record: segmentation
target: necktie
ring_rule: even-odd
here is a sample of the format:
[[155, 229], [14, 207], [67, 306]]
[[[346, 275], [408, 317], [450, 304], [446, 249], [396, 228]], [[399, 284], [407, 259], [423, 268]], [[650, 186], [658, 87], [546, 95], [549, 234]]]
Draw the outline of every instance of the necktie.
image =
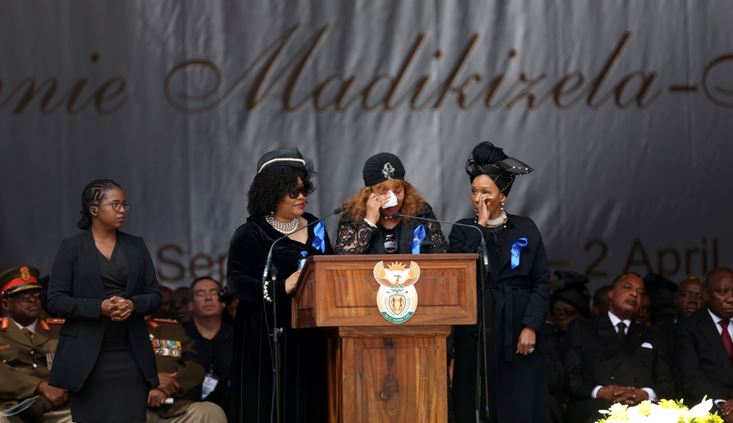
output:
[[33, 334], [30, 330], [26, 328], [22, 328], [21, 331], [32, 343], [33, 340]]
[[733, 342], [730, 335], [728, 330], [729, 320], [720, 320], [719, 323], [722, 329], [721, 334], [722, 341], [727, 353], [729, 359], [733, 360]]
[[626, 324], [622, 321], [615, 326], [618, 328], [617, 333], [619, 340], [623, 342], [623, 341], [625, 337], [626, 333], [625, 334]]

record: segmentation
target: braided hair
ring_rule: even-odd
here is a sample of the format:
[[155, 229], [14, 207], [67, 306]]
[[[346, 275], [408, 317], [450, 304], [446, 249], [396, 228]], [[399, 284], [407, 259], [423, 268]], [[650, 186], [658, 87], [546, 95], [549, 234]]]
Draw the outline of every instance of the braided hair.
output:
[[114, 188], [121, 188], [121, 186], [116, 182], [110, 179], [98, 179], [92, 181], [86, 185], [82, 193], [81, 202], [80, 218], [76, 225], [81, 229], [86, 230], [92, 226], [92, 217], [89, 211], [89, 206], [97, 205], [102, 201], [108, 191]]

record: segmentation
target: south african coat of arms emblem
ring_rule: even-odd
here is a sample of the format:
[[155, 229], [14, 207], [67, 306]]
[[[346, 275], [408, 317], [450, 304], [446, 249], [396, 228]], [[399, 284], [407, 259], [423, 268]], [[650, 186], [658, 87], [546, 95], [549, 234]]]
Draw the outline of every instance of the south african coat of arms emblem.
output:
[[410, 261], [409, 267], [400, 262], [392, 262], [385, 267], [384, 262], [380, 261], [374, 266], [373, 273], [376, 280], [380, 285], [377, 295], [377, 303], [380, 313], [385, 320], [395, 324], [400, 324], [409, 320], [414, 314], [418, 304], [418, 296], [414, 285], [420, 277], [420, 267], [415, 261]]

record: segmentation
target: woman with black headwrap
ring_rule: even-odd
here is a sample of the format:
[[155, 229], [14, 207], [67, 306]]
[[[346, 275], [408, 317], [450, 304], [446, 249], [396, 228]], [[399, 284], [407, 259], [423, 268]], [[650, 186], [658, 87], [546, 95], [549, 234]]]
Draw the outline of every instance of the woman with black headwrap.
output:
[[[296, 148], [283, 148], [266, 153], [257, 162], [257, 172], [248, 192], [250, 217], [236, 231], [231, 239], [227, 269], [228, 290], [239, 299], [236, 315], [234, 349], [232, 369], [233, 383], [228, 421], [241, 423], [300, 422], [327, 422], [326, 352], [325, 339], [318, 338], [319, 334], [309, 330], [291, 330], [291, 297], [294, 293], [303, 259], [312, 255], [331, 254], [330, 242], [322, 222], [314, 223], [319, 219], [305, 211], [309, 195], [313, 190], [311, 165]], [[268, 253], [275, 240], [284, 236], [273, 248], [272, 262], [277, 270], [275, 283], [261, 281]], [[281, 370], [279, 384], [282, 396], [277, 407], [273, 369], [275, 351], [280, 353]], [[273, 303], [277, 305], [277, 326], [282, 329], [278, 344], [273, 344], [270, 336], [274, 323]], [[279, 412], [280, 419], [275, 419], [273, 414]]]
[[[479, 286], [479, 320], [487, 325], [459, 326], [454, 329], [455, 361], [453, 384], [454, 411], [458, 422], [476, 421], [477, 409], [483, 421], [502, 422], [545, 422], [549, 420], [548, 392], [540, 333], [548, 307], [548, 283], [549, 277], [544, 246], [539, 230], [530, 218], [508, 214], [504, 210], [504, 205], [516, 175], [529, 173], [533, 170], [525, 164], [504, 154], [503, 150], [488, 142], [482, 142], [473, 149], [465, 168], [471, 183], [471, 198], [475, 211], [475, 218], [463, 219], [458, 222], [477, 227], [485, 240], [490, 267], [483, 274], [483, 286]], [[455, 225], [450, 235], [450, 252], [475, 252], [481, 247], [481, 237], [478, 231]], [[479, 337], [483, 333], [486, 337], [485, 342]]]

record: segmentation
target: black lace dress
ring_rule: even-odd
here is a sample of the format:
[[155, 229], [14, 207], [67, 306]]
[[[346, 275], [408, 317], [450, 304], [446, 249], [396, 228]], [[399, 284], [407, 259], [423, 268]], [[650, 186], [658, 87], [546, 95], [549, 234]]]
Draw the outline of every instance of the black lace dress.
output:
[[[337, 240], [334, 248], [335, 254], [408, 254], [412, 252], [412, 243], [415, 229], [421, 224], [425, 229], [425, 237], [421, 244], [420, 253], [445, 253], [448, 249], [448, 245], [438, 222], [430, 222], [414, 219], [404, 219], [396, 226], [389, 231], [380, 225], [372, 226], [363, 220], [354, 223], [352, 216], [344, 215], [338, 225]], [[415, 216], [431, 219], [436, 219], [431, 207], [426, 203], [423, 211]]]

